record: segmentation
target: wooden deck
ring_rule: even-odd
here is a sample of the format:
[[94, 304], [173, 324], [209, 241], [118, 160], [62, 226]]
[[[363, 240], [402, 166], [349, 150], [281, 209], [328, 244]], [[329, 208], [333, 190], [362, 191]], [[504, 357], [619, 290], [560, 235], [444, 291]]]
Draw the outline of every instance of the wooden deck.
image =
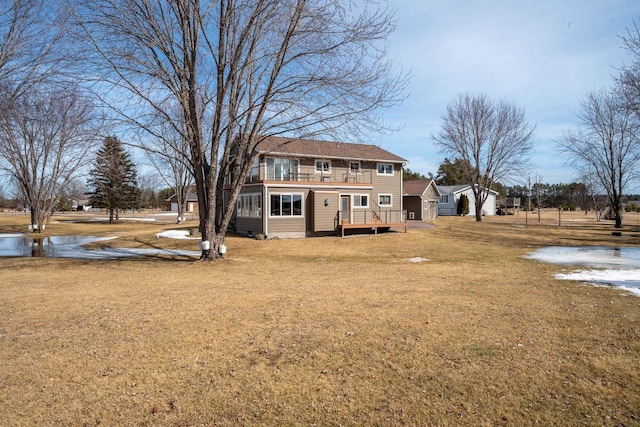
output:
[[341, 237], [345, 237], [345, 229], [358, 229], [362, 230], [369, 229], [373, 231], [377, 235], [379, 228], [404, 228], [404, 232], [407, 232], [407, 222], [387, 223], [379, 221], [375, 221], [368, 223], [347, 223], [339, 224], [338, 227], [341, 233]]

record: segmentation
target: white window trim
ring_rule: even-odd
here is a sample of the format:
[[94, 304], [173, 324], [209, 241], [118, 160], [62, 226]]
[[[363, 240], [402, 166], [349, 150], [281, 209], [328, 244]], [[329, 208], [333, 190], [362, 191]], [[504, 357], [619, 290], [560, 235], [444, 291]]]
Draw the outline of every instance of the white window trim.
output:
[[[349, 161], [349, 173], [353, 174], [357, 174], [361, 173], [361, 162], [359, 161]], [[358, 166], [357, 170], [352, 170], [351, 165], [353, 164], [357, 164]]]
[[[379, 176], [394, 176], [394, 169], [393, 164], [389, 163], [378, 163], [376, 166], [376, 174]], [[380, 173], [379, 167], [381, 166], [390, 166], [391, 168], [391, 173]]]
[[[331, 173], [332, 166], [330, 160], [326, 160], [316, 159], [314, 163], [314, 171], [319, 174], [322, 173]], [[319, 171], [318, 169], [318, 162], [322, 162], [322, 166]], [[324, 166], [325, 162], [328, 166], [328, 170], [324, 170]]]
[[[268, 217], [271, 219], [285, 219], [300, 218], [304, 218], [305, 208], [305, 202], [304, 193], [292, 192], [275, 192], [269, 193], [268, 202], [269, 203], [268, 210]], [[293, 196], [297, 195], [301, 196], [301, 215], [272, 215], [271, 202], [271, 195], [288, 195], [292, 196], [292, 211], [293, 209]]]
[[[378, 195], [378, 205], [381, 207], [392, 207], [393, 205], [393, 195], [391, 194], [384, 193]], [[381, 199], [382, 196], [389, 196], [390, 202], [389, 204], [382, 204], [380, 199]]]
[[[351, 197], [351, 206], [352, 210], [357, 209], [368, 209], [369, 207], [369, 202], [370, 198], [371, 198], [369, 194], [352, 194]], [[367, 198], [367, 205], [365, 206], [356, 206], [355, 203], [355, 198], [358, 197], [362, 198], [364, 196], [368, 197]]]

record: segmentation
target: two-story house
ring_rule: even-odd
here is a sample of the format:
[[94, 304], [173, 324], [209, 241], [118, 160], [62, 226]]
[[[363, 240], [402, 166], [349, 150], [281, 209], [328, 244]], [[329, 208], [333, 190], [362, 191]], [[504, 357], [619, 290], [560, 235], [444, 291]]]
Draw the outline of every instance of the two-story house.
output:
[[406, 215], [402, 205], [402, 169], [406, 160], [374, 145], [271, 137], [261, 142], [257, 147], [257, 159], [241, 190], [237, 201], [234, 222], [238, 234], [255, 235], [262, 234], [269, 238], [280, 237], [301, 237], [328, 234], [353, 229], [366, 229], [375, 230], [396, 227], [406, 227]]

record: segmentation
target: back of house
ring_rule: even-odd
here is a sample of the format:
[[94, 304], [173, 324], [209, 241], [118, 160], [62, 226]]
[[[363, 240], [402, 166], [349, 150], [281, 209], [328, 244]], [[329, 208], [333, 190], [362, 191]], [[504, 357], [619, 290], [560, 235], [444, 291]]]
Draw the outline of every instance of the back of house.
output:
[[300, 237], [330, 234], [346, 228], [381, 228], [406, 223], [406, 216], [402, 203], [402, 169], [406, 160], [374, 145], [273, 137], [268, 137], [257, 146], [257, 159], [242, 188], [236, 204], [236, 210], [233, 222], [237, 233], [247, 235], [261, 234], [270, 238], [279, 237]]

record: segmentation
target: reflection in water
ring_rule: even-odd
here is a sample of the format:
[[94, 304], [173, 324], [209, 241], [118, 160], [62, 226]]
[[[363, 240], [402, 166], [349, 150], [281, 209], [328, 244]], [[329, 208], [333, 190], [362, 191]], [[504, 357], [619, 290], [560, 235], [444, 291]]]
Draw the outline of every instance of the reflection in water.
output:
[[91, 236], [63, 236], [33, 237], [9, 235], [8, 237], [0, 235], [0, 256], [29, 257], [55, 257], [59, 247], [63, 254], [65, 250], [77, 250], [80, 246], [96, 240], [96, 238]]
[[167, 256], [187, 258], [198, 258], [201, 252], [195, 251], [172, 250], [157, 248], [116, 248], [96, 250], [90, 250], [83, 247], [91, 243], [112, 239], [112, 237], [78, 236], [52, 236], [48, 237], [28, 236], [17, 234], [0, 234], [0, 257], [40, 257], [63, 258], [96, 259], [106, 259], [125, 258], [145, 256]]

